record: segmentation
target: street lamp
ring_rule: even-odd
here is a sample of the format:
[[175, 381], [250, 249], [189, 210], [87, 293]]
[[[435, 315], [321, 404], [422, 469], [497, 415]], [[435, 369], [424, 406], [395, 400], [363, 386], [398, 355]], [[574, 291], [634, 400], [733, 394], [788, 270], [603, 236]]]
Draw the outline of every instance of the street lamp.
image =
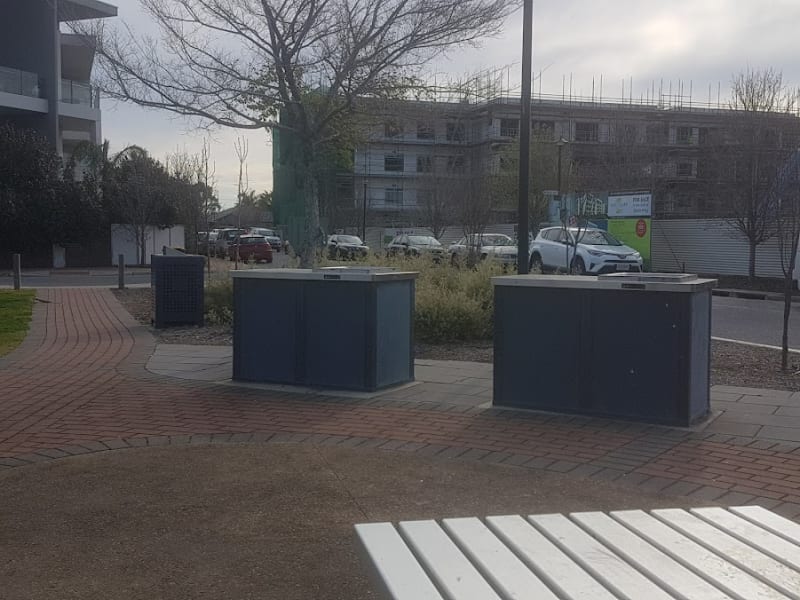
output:
[[568, 224], [568, 213], [562, 192], [562, 149], [569, 142], [562, 135], [556, 143], [558, 152], [557, 157], [557, 180], [560, 215], [564, 229], [567, 243], [565, 249], [566, 254], [565, 265], [569, 271], [569, 236], [567, 228]]
[[362, 241], [366, 241], [366, 232], [367, 210], [367, 180], [365, 176], [363, 184], [363, 191], [362, 214]]
[[557, 171], [557, 179], [559, 202], [562, 206], [563, 209], [562, 188], [562, 148], [569, 142], [562, 135], [556, 144], [558, 150]]
[[366, 244], [366, 229], [367, 213], [368, 191], [368, 183], [367, 178], [369, 171], [369, 166], [367, 150], [367, 146], [365, 143], [364, 150], [363, 193], [362, 214], [362, 241]]

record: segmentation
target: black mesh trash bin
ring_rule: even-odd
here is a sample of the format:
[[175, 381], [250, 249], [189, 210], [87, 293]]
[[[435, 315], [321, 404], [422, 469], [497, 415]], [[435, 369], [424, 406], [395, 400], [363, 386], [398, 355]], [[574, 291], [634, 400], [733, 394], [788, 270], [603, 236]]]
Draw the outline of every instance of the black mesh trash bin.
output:
[[372, 391], [412, 381], [414, 377], [413, 317], [415, 280], [417, 273], [396, 271], [384, 268], [330, 268], [326, 269], [264, 269], [233, 272], [234, 299], [233, 380], [297, 385], [360, 391]]
[[193, 255], [151, 255], [151, 284], [153, 296], [153, 324], [157, 328], [181, 325], [193, 325], [202, 326], [204, 322], [204, 277], [205, 257]]
[[631, 273], [595, 277], [523, 275], [495, 278], [494, 405], [635, 420], [677, 426], [689, 426], [709, 414], [711, 290], [716, 280], [700, 279], [693, 275]]

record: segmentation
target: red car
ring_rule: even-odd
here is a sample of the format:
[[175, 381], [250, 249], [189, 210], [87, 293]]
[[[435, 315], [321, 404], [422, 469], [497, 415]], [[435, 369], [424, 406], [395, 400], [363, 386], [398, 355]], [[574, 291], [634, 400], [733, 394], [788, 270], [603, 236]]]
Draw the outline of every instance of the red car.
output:
[[271, 264], [273, 259], [272, 248], [269, 242], [264, 236], [249, 235], [245, 235], [236, 238], [228, 247], [228, 254], [231, 261], [235, 260], [237, 252], [241, 261], [248, 261], [252, 260], [256, 262], [263, 261]]

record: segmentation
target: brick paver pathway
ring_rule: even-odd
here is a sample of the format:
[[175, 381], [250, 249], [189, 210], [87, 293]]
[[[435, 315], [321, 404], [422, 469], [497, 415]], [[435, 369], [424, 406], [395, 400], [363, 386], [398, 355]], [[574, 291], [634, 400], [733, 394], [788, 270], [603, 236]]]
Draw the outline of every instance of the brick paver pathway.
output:
[[495, 462], [625, 482], [642, 488], [728, 504], [758, 502], [792, 517], [800, 514], [800, 446], [758, 439], [576, 417], [522, 413], [439, 404], [421, 398], [405, 401], [380, 399], [362, 400], [271, 392], [170, 379], [147, 373], [143, 367], [155, 344], [147, 329], [135, 323], [107, 289], [55, 289], [40, 291], [31, 334], [17, 351], [0, 362], [0, 469], [77, 454], [136, 446], [186, 443], [275, 442], [338, 444], [412, 452], [433, 456]]

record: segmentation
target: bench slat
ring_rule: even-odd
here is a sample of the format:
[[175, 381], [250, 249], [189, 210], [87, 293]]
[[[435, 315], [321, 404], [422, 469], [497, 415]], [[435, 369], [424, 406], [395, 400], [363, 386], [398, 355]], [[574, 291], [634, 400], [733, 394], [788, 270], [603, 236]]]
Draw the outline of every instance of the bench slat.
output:
[[502, 600], [436, 522], [432, 520], [408, 521], [398, 523], [402, 535], [417, 556], [424, 567], [445, 595], [452, 600]]
[[649, 541], [670, 556], [700, 576], [711, 580], [732, 596], [741, 600], [786, 600], [786, 596], [723, 559], [652, 516], [640, 510], [616, 511], [609, 513], [612, 517]]
[[639, 569], [657, 581], [674, 595], [687, 600], [731, 600], [731, 597], [715, 586], [698, 576], [634, 533], [602, 512], [571, 513], [570, 518], [629, 562], [638, 565]]
[[639, 600], [643, 598], [650, 600], [675, 600], [672, 596], [656, 585], [598, 541], [561, 514], [551, 514], [547, 515], [534, 515], [527, 517], [534, 525], [563, 551], [592, 575], [620, 597], [629, 600]]
[[708, 508], [691, 509], [692, 513], [742, 541], [758, 548], [765, 553], [786, 565], [800, 570], [800, 547], [769, 531], [741, 517], [722, 508], [714, 507]]
[[695, 541], [720, 555], [725, 559], [780, 590], [796, 600], [800, 600], [800, 573], [781, 563], [682, 509], [664, 509], [651, 511], [653, 515], [667, 523]]
[[391, 523], [373, 523], [355, 525], [356, 532], [369, 555], [384, 584], [394, 600], [444, 600], [437, 590]]
[[499, 590], [510, 600], [559, 600], [535, 574], [478, 519], [472, 518], [443, 519], [443, 527], [484, 575]]
[[507, 516], [487, 517], [486, 521], [492, 531], [496, 533], [506, 545], [513, 549], [535, 573], [565, 600], [618, 600], [606, 588], [572, 560], [521, 516]]
[[768, 510], [760, 506], [743, 506], [729, 508], [733, 512], [796, 544], [800, 544], [800, 525]]

